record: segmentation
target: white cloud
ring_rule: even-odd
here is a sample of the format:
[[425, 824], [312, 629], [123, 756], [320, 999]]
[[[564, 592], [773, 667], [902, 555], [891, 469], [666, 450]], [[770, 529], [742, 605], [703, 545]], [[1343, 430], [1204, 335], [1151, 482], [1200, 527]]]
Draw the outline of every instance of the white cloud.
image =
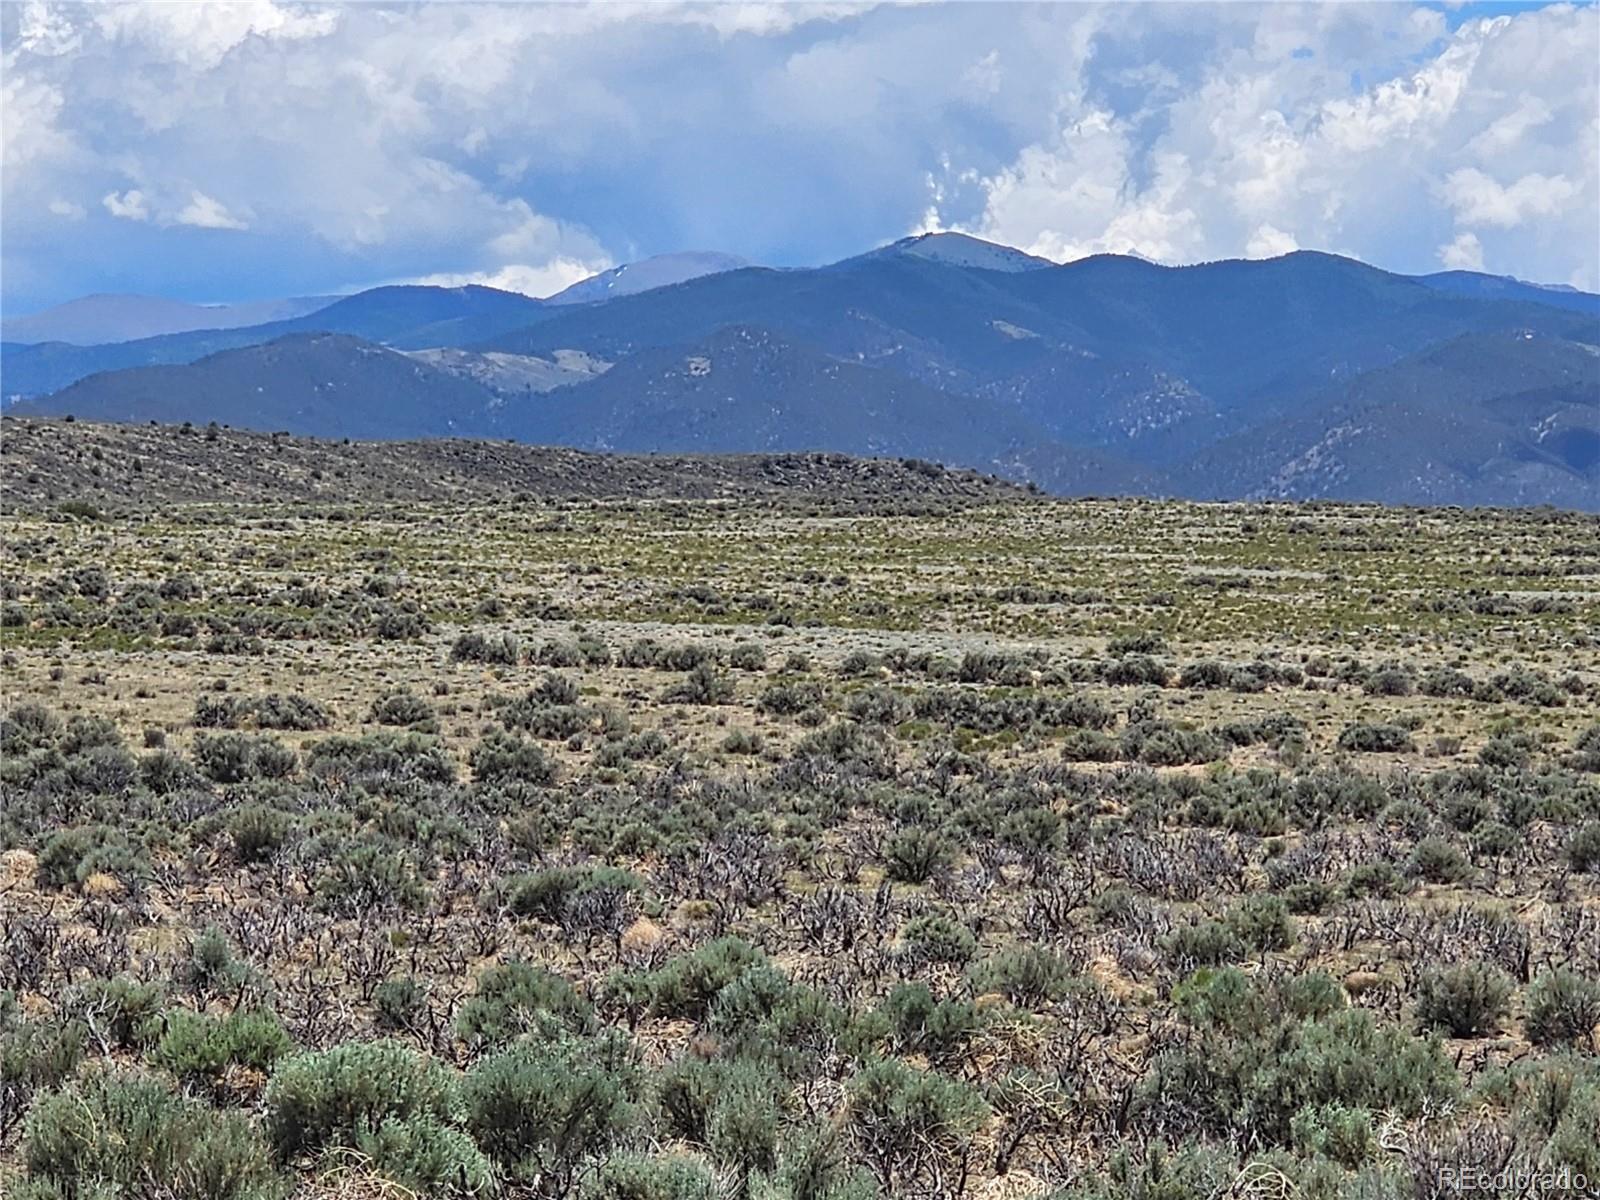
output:
[[539, 265], [511, 264], [489, 271], [431, 274], [407, 281], [432, 286], [454, 287], [479, 285], [541, 298], [549, 296], [615, 265], [609, 259], [587, 262], [558, 258]]
[[1484, 267], [1483, 248], [1477, 236], [1470, 232], [1462, 232], [1450, 242], [1439, 247], [1438, 256], [1442, 265], [1448, 269], [1459, 270], [1482, 271]]
[[86, 215], [86, 210], [82, 205], [62, 198], [51, 200], [47, 208], [53, 215], [71, 220], [83, 220]]
[[1275, 257], [1291, 253], [1299, 249], [1298, 243], [1293, 235], [1278, 229], [1270, 224], [1263, 224], [1255, 230], [1245, 248], [1245, 256], [1254, 259]]
[[101, 34], [113, 41], [138, 43], [160, 60], [208, 71], [218, 66], [230, 52], [253, 37], [269, 41], [325, 37], [337, 27], [338, 12], [278, 5], [270, 0], [232, 0], [226, 3], [134, 3], [106, 6], [94, 20]]
[[[982, 212], [953, 222], [938, 203], [923, 224], [948, 224], [1058, 258], [1124, 250], [1170, 261], [1275, 254], [1303, 245], [1350, 254], [1402, 269], [1424, 270], [1429, 246], [1459, 262], [1493, 260], [1528, 277], [1600, 283], [1600, 119], [1600, 11], [1560, 6], [1464, 24], [1445, 37], [1439, 13], [1377, 6], [1218, 6], [1195, 41], [1195, 60], [1118, 69], [1097, 87], [1093, 60], [1061, 87], [1055, 131], [1021, 148], [1010, 162], [984, 175]], [[1138, 16], [1157, 25], [1193, 15], [1147, 5]], [[1096, 55], [1109, 60], [1123, 33], [1115, 27], [1101, 33]], [[1127, 88], [1129, 99], [1108, 104], [1106, 86]], [[1352, 68], [1371, 81], [1352, 91]], [[1395, 72], [1383, 78], [1374, 57]], [[1123, 52], [1137, 61], [1137, 41]]]
[[1548, 176], [1536, 173], [1526, 174], [1509, 185], [1503, 185], [1477, 168], [1460, 168], [1446, 177], [1442, 189], [1443, 196], [1455, 213], [1458, 223], [1473, 226], [1491, 226], [1508, 229], [1517, 227], [1530, 217], [1546, 217], [1560, 213], [1578, 192], [1578, 186], [1562, 175]]
[[[565, 269], [684, 248], [722, 249], [778, 264], [825, 261], [914, 229], [959, 228], [1059, 259], [1112, 250], [1175, 261], [1273, 253], [1297, 245], [1353, 254], [1397, 269], [1426, 270], [1467, 232], [1496, 270], [1600, 286], [1594, 231], [1600, 193], [1600, 9], [1562, 4], [1451, 28], [1443, 13], [1408, 4], [1014, 5], [389, 4], [168, 3], [2, 4], [4, 285], [92, 291], [109, 268], [169, 291], [216, 267], [192, 226], [249, 224], [252, 286], [316, 291], [363, 279], [451, 276], [554, 290]], [[62, 197], [108, 197], [69, 231], [51, 205]]]
[[210, 229], [245, 230], [249, 227], [246, 222], [232, 215], [223, 204], [195, 189], [191, 194], [190, 202], [176, 214], [174, 219], [178, 224]]
[[114, 217], [141, 222], [150, 220], [150, 212], [144, 192], [136, 189], [132, 189], [119, 194], [115, 192], [107, 193], [102, 199], [102, 205]]

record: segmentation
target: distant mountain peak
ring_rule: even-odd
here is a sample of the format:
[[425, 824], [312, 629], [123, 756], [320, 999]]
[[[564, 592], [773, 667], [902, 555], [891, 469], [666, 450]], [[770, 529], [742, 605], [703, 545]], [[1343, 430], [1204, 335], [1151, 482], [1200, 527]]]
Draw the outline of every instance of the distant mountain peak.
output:
[[1028, 254], [1016, 248], [986, 241], [964, 233], [949, 231], [919, 234], [904, 238], [859, 257], [870, 258], [910, 256], [951, 265], [1006, 272], [1032, 271], [1057, 266], [1053, 261]]
[[749, 261], [734, 255], [712, 251], [689, 251], [657, 255], [605, 271], [574, 284], [546, 299], [546, 304], [561, 305], [599, 302], [621, 296], [632, 295], [710, 275], [739, 269], [753, 265]]

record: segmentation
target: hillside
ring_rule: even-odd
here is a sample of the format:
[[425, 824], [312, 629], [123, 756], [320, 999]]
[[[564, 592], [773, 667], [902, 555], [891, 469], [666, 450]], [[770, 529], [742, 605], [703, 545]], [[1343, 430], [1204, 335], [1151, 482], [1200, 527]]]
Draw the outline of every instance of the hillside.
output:
[[[90, 376], [52, 397], [48, 412], [101, 421], [209, 422], [327, 437], [424, 437], [488, 431], [494, 424], [491, 393], [479, 383], [357, 338], [332, 334], [297, 334], [262, 345], [221, 352], [189, 365], [145, 367]], [[13, 410], [30, 414], [35, 406], [26, 402]]]
[[144, 366], [188, 364], [221, 351], [259, 345], [297, 333], [340, 333], [405, 349], [462, 345], [526, 326], [545, 315], [541, 302], [522, 295], [479, 286], [452, 288], [392, 285], [361, 292], [296, 318], [241, 328], [199, 330], [106, 345], [82, 347], [56, 343], [4, 347], [4, 397], [36, 397], [58, 391], [91, 374]]
[[1176, 473], [1185, 493], [1205, 497], [1248, 496], [1281, 499], [1317, 497], [1385, 500], [1393, 503], [1491, 505], [1549, 504], [1593, 510], [1600, 502], [1596, 468], [1600, 461], [1600, 348], [1523, 333], [1466, 336], [1353, 380], [1306, 402], [1302, 412], [1226, 440], [1195, 457]]
[[98, 505], [152, 506], [175, 502], [348, 502], [464, 500], [505, 501], [520, 495], [557, 499], [735, 499], [826, 507], [919, 510], [928, 506], [1002, 503], [1028, 497], [1029, 490], [993, 477], [911, 460], [859, 458], [828, 453], [700, 456], [599, 454], [570, 449], [461, 439], [337, 441], [233, 429], [204, 429], [167, 425], [128, 425], [7, 417], [0, 426], [0, 492], [9, 511], [79, 499]]

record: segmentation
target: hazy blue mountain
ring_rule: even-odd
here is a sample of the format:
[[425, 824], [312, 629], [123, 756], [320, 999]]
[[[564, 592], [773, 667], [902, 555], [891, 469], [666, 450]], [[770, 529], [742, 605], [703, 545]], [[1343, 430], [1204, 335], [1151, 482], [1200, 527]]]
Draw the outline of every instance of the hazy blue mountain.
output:
[[1600, 506], [1600, 347], [1521, 332], [1465, 335], [1307, 398], [1299, 413], [1246, 430], [1203, 451], [1174, 474], [1185, 493], [1208, 498], [1247, 496], [1288, 499], [1326, 497], [1424, 504], [1549, 504], [1592, 509]]
[[96, 294], [76, 299], [34, 314], [8, 318], [0, 323], [0, 339], [7, 343], [63, 342], [81, 347], [204, 329], [230, 329], [295, 318], [320, 310], [339, 299], [335, 296], [302, 297], [212, 305], [197, 305], [162, 297], [126, 294]]
[[[1597, 505], [1593, 483], [1600, 321], [1574, 294], [1454, 274], [1420, 281], [1319, 252], [1173, 268], [1130, 257], [1098, 256], [1058, 267], [958, 235], [929, 235], [811, 270], [731, 269], [590, 303], [551, 304], [489, 289], [388, 288], [362, 293], [290, 322], [87, 348], [52, 345], [4, 349], [7, 394], [94, 367], [215, 357], [155, 375], [110, 371], [32, 403], [34, 411], [209, 421], [314, 431], [303, 423], [332, 419], [316, 372], [336, 369], [341, 432], [385, 438], [399, 413], [409, 434], [475, 432], [594, 448], [700, 451], [812, 449], [925, 457], [1002, 472], [1058, 490], [1263, 496], [1332, 494], [1384, 499]], [[244, 344], [316, 328], [363, 338], [278, 340], [267, 354], [243, 354]]]
[[282, 430], [322, 437], [409, 438], [493, 432], [498, 398], [479, 384], [399, 353], [343, 334], [292, 334], [265, 344], [220, 352], [190, 364], [133, 368], [91, 376], [42, 401], [26, 401], [14, 407], [17, 413], [45, 413], [101, 421], [219, 424], [251, 429]]
[[605, 450], [700, 453], [738, 446], [750, 451], [828, 450], [861, 455], [923, 458], [993, 471], [1065, 494], [1138, 491], [1156, 486], [1157, 476], [1113, 457], [1061, 444], [1011, 406], [938, 389], [884, 368], [843, 361], [760, 328], [733, 325], [693, 345], [644, 350], [594, 380], [550, 392], [541, 404], [527, 404], [504, 416], [503, 427], [523, 440]]
[[1508, 276], [1500, 276], [1457, 270], [1416, 277], [1418, 281], [1437, 290], [1476, 298], [1517, 300], [1563, 308], [1592, 315], [1600, 315], [1600, 295], [1585, 292], [1563, 285], [1544, 285], [1528, 283]]
[[608, 270], [576, 283], [544, 300], [546, 305], [562, 305], [600, 302], [751, 265], [748, 261], [737, 256], [718, 252], [683, 252], [655, 256]]
[[449, 288], [403, 285], [375, 288], [340, 299], [309, 315], [244, 328], [195, 331], [101, 346], [82, 347], [53, 343], [0, 349], [4, 396], [8, 399], [49, 394], [93, 373], [132, 367], [189, 363], [220, 351], [261, 344], [292, 334], [312, 332], [342, 333], [404, 349], [465, 345], [537, 321], [547, 313], [540, 301], [523, 295], [479, 286]]

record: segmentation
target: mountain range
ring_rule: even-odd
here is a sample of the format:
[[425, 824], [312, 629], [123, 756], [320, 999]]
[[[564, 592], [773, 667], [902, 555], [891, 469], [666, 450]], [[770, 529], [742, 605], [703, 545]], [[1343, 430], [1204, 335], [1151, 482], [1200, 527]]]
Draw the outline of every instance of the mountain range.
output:
[[376, 288], [282, 320], [90, 346], [6, 344], [0, 352], [8, 411], [103, 420], [209, 423], [350, 438], [481, 436], [600, 450], [689, 453], [819, 450], [923, 458], [982, 469], [1058, 492], [1600, 507], [1600, 297], [1464, 271], [1410, 278], [1322, 252], [1173, 268], [1110, 254], [1061, 265], [961, 234], [913, 237], [822, 268], [773, 270], [714, 255], [667, 256], [604, 273], [544, 301], [486, 288]]

